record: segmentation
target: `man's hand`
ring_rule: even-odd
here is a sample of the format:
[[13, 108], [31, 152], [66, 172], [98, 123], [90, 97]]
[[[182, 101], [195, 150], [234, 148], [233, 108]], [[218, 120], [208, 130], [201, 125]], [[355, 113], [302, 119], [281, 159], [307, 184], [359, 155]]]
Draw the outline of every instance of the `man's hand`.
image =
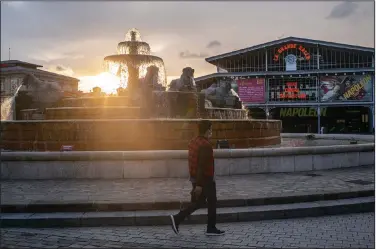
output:
[[194, 194], [196, 199], [198, 199], [200, 196], [202, 192], [202, 187], [200, 186], [196, 186], [194, 190]]

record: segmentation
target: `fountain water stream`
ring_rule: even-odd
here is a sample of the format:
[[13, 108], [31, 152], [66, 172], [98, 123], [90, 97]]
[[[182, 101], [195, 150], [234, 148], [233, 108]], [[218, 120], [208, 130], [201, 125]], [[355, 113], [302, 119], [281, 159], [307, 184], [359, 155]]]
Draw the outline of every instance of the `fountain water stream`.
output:
[[15, 103], [15, 99], [18, 94], [19, 91], [22, 86], [21, 84], [16, 90], [15, 94], [11, 97], [7, 98], [1, 102], [1, 121], [12, 120], [13, 120], [12, 115], [13, 117], [13, 112]]

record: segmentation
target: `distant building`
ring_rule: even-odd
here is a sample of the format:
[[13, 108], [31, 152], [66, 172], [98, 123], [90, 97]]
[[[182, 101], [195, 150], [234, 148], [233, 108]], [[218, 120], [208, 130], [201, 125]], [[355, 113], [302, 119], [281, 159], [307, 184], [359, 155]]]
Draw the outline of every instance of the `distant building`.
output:
[[[18, 88], [21, 84], [26, 75], [30, 73], [43, 82], [53, 82], [59, 84], [63, 91], [70, 92], [77, 92], [79, 79], [42, 70], [37, 69], [43, 67], [40, 65], [34, 64], [17, 60], [8, 60], [6, 61], [1, 61], [0, 67], [1, 77], [1, 96], [13, 96]], [[28, 90], [24, 86], [20, 89], [26, 91]]]
[[[28, 74], [32, 74], [38, 79], [42, 82], [58, 84], [64, 92], [70, 93], [74, 93], [78, 92], [78, 85], [79, 79], [42, 70], [38, 69], [42, 67], [41, 65], [34, 64], [17, 60], [9, 60], [5, 61], [0, 61], [0, 71], [1, 85], [0, 90], [1, 102], [9, 102], [10, 100], [15, 94], [17, 90], [22, 84], [24, 79]], [[14, 102], [9, 119], [15, 119], [16, 114], [15, 107], [16, 109]], [[24, 85], [19, 90], [28, 92], [28, 87]], [[3, 119], [3, 112], [2, 117]]]
[[208, 88], [211, 84], [226, 81], [231, 81], [234, 89], [250, 112], [252, 118], [269, 118], [282, 120], [283, 131], [290, 133], [319, 133], [322, 126], [327, 133], [369, 133], [374, 130], [375, 104], [374, 94], [375, 48], [366, 47], [293, 37], [285, 38], [207, 58], [205, 60], [217, 67], [217, 73], [195, 78], [199, 90]]

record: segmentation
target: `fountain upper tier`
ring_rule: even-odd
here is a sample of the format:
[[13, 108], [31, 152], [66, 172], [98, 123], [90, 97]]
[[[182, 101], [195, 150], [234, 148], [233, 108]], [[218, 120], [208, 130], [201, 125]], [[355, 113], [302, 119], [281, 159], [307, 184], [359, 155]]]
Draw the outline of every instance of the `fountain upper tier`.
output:
[[119, 43], [117, 49], [118, 55], [111, 55], [104, 58], [104, 62], [105, 70], [120, 77], [121, 85], [123, 87], [127, 87], [131, 90], [137, 87], [140, 81], [146, 74], [148, 66], [156, 66], [158, 69], [157, 83], [165, 87], [167, 86], [165, 69], [163, 60], [159, 57], [150, 55], [150, 47], [148, 43], [142, 41], [140, 33], [137, 29], [130, 29], [125, 36], [125, 41]]
[[150, 55], [150, 47], [148, 43], [144, 42], [141, 40], [141, 36], [139, 31], [135, 29], [130, 29], [127, 33], [125, 37], [125, 41], [119, 43], [118, 46], [118, 54], [127, 54], [138, 55], [136, 54], [143, 55]]

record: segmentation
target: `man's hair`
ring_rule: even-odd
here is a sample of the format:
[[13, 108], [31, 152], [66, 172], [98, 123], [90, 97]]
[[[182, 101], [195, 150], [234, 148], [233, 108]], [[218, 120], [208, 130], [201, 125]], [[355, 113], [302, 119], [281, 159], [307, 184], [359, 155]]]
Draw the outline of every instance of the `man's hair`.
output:
[[201, 120], [198, 125], [199, 133], [200, 135], [204, 135], [211, 127], [212, 125], [211, 121], [207, 120]]

